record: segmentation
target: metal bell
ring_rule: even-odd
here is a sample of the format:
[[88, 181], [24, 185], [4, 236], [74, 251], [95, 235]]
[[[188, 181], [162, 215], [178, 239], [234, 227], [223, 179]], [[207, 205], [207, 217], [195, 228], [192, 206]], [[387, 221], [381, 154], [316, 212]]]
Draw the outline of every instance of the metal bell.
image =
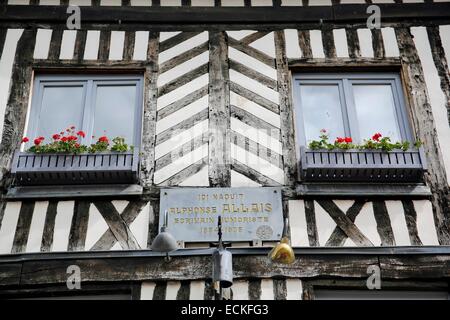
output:
[[214, 251], [212, 255], [213, 263], [213, 282], [219, 281], [222, 288], [227, 288], [232, 286], [233, 282], [232, 256], [231, 252], [224, 249], [219, 248]]
[[289, 244], [289, 240], [287, 237], [283, 237], [277, 245], [270, 251], [268, 255], [271, 260], [271, 261], [280, 263], [285, 264], [290, 264], [294, 262], [295, 260], [295, 256], [294, 252], [292, 248]]
[[157, 235], [152, 243], [151, 248], [153, 251], [162, 252], [170, 252], [176, 250], [177, 250], [178, 246], [175, 238], [168, 232], [166, 232], [164, 226], [162, 229], [161, 227], [161, 232]]
[[178, 249], [178, 246], [175, 238], [170, 233], [166, 231], [168, 222], [168, 214], [166, 210], [165, 212], [164, 223], [160, 230], [160, 232], [155, 238], [152, 243], [151, 248], [154, 251], [168, 253], [170, 252]]
[[288, 220], [286, 217], [284, 221], [283, 235], [280, 241], [268, 254], [269, 259], [274, 262], [285, 264], [292, 264], [295, 260], [295, 255], [290, 243], [287, 233]]

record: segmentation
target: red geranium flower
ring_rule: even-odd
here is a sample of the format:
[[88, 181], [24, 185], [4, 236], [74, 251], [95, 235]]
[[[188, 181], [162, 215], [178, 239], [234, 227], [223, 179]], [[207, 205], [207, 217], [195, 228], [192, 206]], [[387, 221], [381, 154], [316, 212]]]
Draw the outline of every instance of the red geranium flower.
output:
[[372, 140], [376, 141], [380, 141], [378, 140], [382, 137], [381, 133], [376, 133], [372, 136]]
[[80, 146], [79, 142], [78, 144], [77, 142], [75, 145], [75, 148], [79, 148]]
[[74, 130], [76, 127], [72, 125], [70, 128], [70, 129]]
[[58, 134], [55, 134], [51, 137], [55, 140], [58, 140], [62, 137]]
[[85, 134], [83, 130], [82, 132], [81, 130], [77, 132], [77, 135], [83, 138], [85, 138]]
[[105, 136], [103, 136], [99, 138], [98, 141], [100, 142], [104, 142], [108, 143], [109, 141], [107, 137]]
[[75, 136], [72, 135], [67, 137], [68, 141], [76, 141], [78, 138]]
[[65, 136], [61, 138], [61, 141], [64, 142], [68, 141], [68, 138]]
[[34, 139], [34, 143], [36, 146], [41, 145], [39, 144], [43, 141], [39, 138], [35, 138], [37, 139]]
[[337, 143], [341, 143], [345, 142], [345, 139], [341, 137], [337, 137], [336, 141]]
[[45, 140], [45, 137], [41, 136], [37, 138], [42, 141]]
[[26, 143], [29, 142], [29, 138], [27, 137], [23, 137], [22, 139], [22, 143]]
[[344, 140], [346, 143], [352, 143], [352, 138], [350, 137], [345, 137]]

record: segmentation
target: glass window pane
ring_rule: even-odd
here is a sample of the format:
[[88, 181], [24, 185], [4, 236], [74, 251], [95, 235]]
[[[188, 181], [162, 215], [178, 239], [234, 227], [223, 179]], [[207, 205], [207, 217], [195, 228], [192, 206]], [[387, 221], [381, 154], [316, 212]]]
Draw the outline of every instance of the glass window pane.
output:
[[337, 136], [345, 136], [345, 132], [343, 120], [339, 88], [338, 85], [308, 85], [300, 85], [301, 103], [304, 121], [306, 140], [308, 144], [310, 140], [317, 140], [320, 134], [320, 129], [326, 129], [330, 135], [330, 141], [334, 141]]
[[83, 90], [84, 90], [82, 86], [66, 86], [62, 87], [52, 86], [46, 86], [43, 91], [42, 102], [37, 129], [37, 136], [43, 136], [47, 139], [53, 135], [73, 125], [81, 129], [84, 104]]
[[99, 85], [97, 89], [95, 106], [94, 125], [93, 135], [97, 138], [102, 135], [106, 135], [111, 139], [115, 137], [124, 137], [127, 144], [134, 145], [134, 134], [136, 126], [135, 122], [136, 102], [136, 85], [114, 85]]
[[391, 85], [361, 85], [353, 85], [353, 90], [358, 123], [361, 140], [370, 138], [375, 133], [379, 132], [384, 136], [389, 136], [393, 142], [400, 140], [400, 135], [395, 113], [395, 106], [392, 89]]

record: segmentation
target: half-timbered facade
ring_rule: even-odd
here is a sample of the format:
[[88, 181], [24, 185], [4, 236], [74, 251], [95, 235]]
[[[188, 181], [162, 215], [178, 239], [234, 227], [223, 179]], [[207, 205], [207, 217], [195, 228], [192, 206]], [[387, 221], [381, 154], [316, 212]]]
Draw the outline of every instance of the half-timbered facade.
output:
[[[365, 290], [372, 265], [381, 269], [381, 291], [436, 293], [448, 297], [450, 250], [450, 72], [450, 1], [360, 0], [8, 0], [0, 4], [0, 185], [0, 297], [69, 295], [153, 299], [214, 299], [211, 283], [211, 243], [183, 243], [168, 262], [149, 248], [159, 229], [160, 190], [164, 188], [219, 187], [281, 187], [284, 216], [289, 218], [288, 232], [297, 260], [288, 266], [270, 262], [266, 255], [275, 242], [231, 242], [229, 250], [233, 253], [234, 282], [228, 297], [234, 299], [315, 299], [325, 293]], [[48, 177], [25, 167], [22, 184], [14, 170], [20, 170], [16, 157], [25, 134], [34, 140], [39, 121], [53, 124], [62, 118], [47, 118], [34, 109], [47, 98], [50, 116], [65, 104], [71, 112], [77, 108], [77, 97], [93, 95], [96, 102], [103, 93], [106, 107], [121, 103], [123, 87], [137, 91], [132, 115], [106, 109], [89, 122], [120, 123], [122, 118], [138, 152], [130, 155], [137, 166], [136, 179], [120, 178], [117, 167], [108, 175], [96, 172], [88, 183], [70, 181], [74, 175], [59, 176], [57, 185]], [[352, 161], [346, 172], [323, 173], [324, 163], [308, 172], [302, 158], [308, 126], [306, 95], [311, 94], [311, 101], [326, 101], [331, 78], [354, 103], [346, 108], [343, 133], [358, 127], [388, 126], [386, 119], [370, 115], [362, 124], [354, 112], [358, 107], [358, 91], [349, 87], [361, 84], [361, 104], [382, 111], [383, 98], [371, 84], [393, 88], [396, 112], [399, 138], [422, 141], [421, 152], [399, 160], [404, 154], [394, 156], [403, 164], [390, 171], [370, 168], [367, 152], [354, 177], [357, 164]], [[82, 283], [79, 291], [66, 289], [68, 266], [80, 266]], [[81, 8], [81, 29], [68, 30], [68, 5]], [[381, 15], [381, 28], [368, 29], [369, 5], [378, 5]], [[314, 90], [303, 93], [302, 84], [324, 86], [323, 95], [314, 96]], [[91, 106], [83, 105], [84, 118]], [[414, 178], [402, 180], [408, 173]], [[327, 178], [314, 179], [321, 173]]]

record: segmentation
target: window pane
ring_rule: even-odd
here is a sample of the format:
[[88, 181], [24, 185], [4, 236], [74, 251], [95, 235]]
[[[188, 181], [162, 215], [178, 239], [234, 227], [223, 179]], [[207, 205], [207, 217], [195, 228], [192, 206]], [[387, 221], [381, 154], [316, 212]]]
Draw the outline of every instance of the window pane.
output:
[[370, 138], [375, 133], [379, 132], [384, 136], [389, 136], [393, 142], [400, 140], [400, 135], [396, 118], [394, 100], [391, 85], [353, 85], [354, 97], [358, 123], [361, 140]]
[[338, 85], [300, 85], [301, 102], [305, 128], [306, 141], [318, 139], [321, 129], [326, 129], [330, 135], [330, 141], [334, 141], [337, 136], [344, 136], [345, 132], [344, 128], [339, 89]]
[[134, 134], [136, 126], [135, 122], [136, 102], [136, 85], [122, 86], [109, 86], [98, 86], [97, 89], [94, 122], [94, 128], [93, 135], [97, 138], [102, 135], [106, 135], [111, 139], [118, 136], [125, 138], [127, 144], [135, 145]]
[[55, 133], [58, 133], [63, 130], [72, 125], [73, 125], [81, 129], [84, 104], [83, 95], [83, 86], [59, 87], [49, 87], [44, 87], [41, 110], [39, 117], [37, 133], [38, 136], [43, 136], [47, 139]]

